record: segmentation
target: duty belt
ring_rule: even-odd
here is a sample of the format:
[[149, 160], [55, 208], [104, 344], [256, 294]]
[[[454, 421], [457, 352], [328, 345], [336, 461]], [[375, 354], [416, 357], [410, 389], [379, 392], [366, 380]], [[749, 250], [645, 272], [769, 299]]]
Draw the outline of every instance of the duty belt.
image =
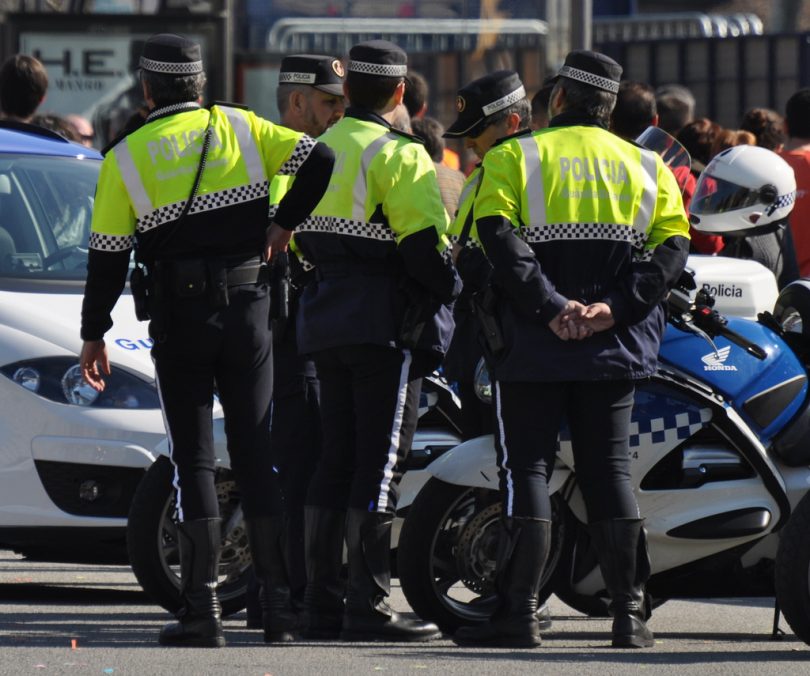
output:
[[400, 269], [397, 264], [391, 261], [376, 260], [374, 261], [349, 261], [337, 263], [330, 262], [318, 263], [315, 269], [316, 278], [320, 280], [324, 279], [345, 277], [352, 276], [376, 276], [397, 277]]
[[226, 259], [224, 266], [226, 270], [227, 286], [230, 287], [244, 285], [251, 285], [269, 280], [268, 268], [260, 257], [255, 256], [230, 268]]

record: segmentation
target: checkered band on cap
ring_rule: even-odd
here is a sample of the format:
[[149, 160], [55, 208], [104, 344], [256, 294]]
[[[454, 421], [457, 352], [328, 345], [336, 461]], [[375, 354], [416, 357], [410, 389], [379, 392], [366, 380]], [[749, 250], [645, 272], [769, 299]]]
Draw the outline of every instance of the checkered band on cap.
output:
[[526, 96], [525, 88], [521, 85], [519, 88], [499, 99], [483, 106], [482, 110], [485, 116], [487, 116], [504, 109], [525, 98]]
[[564, 65], [559, 69], [559, 75], [588, 84], [597, 88], [605, 90], [615, 94], [619, 92], [619, 83], [615, 81], [594, 74], [583, 70]]
[[139, 67], [144, 70], [151, 72], [174, 75], [191, 75], [203, 72], [203, 65], [202, 61], [186, 62], [172, 62], [158, 61], [141, 56], [139, 63]]
[[350, 60], [348, 64], [348, 70], [354, 72], [378, 76], [391, 77], [404, 77], [407, 73], [408, 65], [383, 64], [372, 63]]
[[294, 83], [302, 84], [314, 84], [316, 81], [316, 77], [315, 73], [285, 72], [279, 73], [279, 84], [286, 84]]

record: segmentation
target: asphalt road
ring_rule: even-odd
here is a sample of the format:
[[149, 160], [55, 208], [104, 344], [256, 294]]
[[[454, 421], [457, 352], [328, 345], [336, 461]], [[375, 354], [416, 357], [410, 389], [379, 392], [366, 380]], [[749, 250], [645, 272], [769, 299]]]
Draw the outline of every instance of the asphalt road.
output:
[[[608, 647], [609, 620], [584, 618], [553, 597], [551, 604], [554, 624], [540, 649], [525, 651], [458, 648], [447, 639], [421, 645], [371, 644], [344, 644], [337, 642], [304, 642], [287, 646], [265, 646], [259, 632], [245, 630], [243, 612], [226, 620], [227, 648], [219, 650], [167, 649], [156, 645], [157, 632], [169, 616], [143, 596], [131, 573], [124, 567], [34, 563], [0, 550], [0, 675], [40, 674], [155, 675], [171, 674], [195, 676], [229, 674], [264, 676], [398, 674], [421, 675], [535, 674], [540, 675], [687, 674], [780, 674], [810, 674], [810, 648], [796, 638], [782, 620], [786, 635], [775, 641], [770, 638], [773, 617], [772, 600], [671, 601], [657, 609], [650, 625], [656, 634], [656, 646], [645, 651], [613, 650]], [[400, 611], [409, 610], [399, 588], [393, 589], [392, 605]]]

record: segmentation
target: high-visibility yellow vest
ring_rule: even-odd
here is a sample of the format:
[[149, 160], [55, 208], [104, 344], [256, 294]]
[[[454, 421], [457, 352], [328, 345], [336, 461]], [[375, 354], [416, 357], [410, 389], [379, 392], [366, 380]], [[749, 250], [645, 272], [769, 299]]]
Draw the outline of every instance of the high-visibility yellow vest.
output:
[[[210, 111], [195, 107], [185, 112], [159, 118], [145, 125], [125, 138], [107, 154], [101, 168], [91, 230], [90, 247], [103, 250], [120, 251], [130, 248], [136, 231], [141, 235], [177, 219], [191, 192], [202, 152], [202, 139], [211, 118], [212, 132], [207, 159], [196, 199], [189, 212], [190, 216], [252, 202], [262, 209], [259, 223], [263, 230], [267, 212], [268, 178], [277, 174], [294, 174], [316, 142], [309, 137], [265, 120], [246, 110], [215, 105]], [[240, 228], [240, 223], [222, 222], [222, 227]], [[257, 227], [256, 222], [244, 226]]]
[[[677, 181], [657, 153], [628, 143], [598, 127], [571, 126], [562, 134], [558, 128], [545, 129], [506, 141], [490, 150], [484, 158], [483, 167], [486, 177], [475, 202], [475, 220], [491, 216], [504, 216], [518, 229], [522, 238], [530, 244], [556, 240], [597, 239], [630, 242], [638, 254], [643, 255], [674, 234], [688, 238], [688, 226]], [[584, 154], [582, 147], [599, 148]]]

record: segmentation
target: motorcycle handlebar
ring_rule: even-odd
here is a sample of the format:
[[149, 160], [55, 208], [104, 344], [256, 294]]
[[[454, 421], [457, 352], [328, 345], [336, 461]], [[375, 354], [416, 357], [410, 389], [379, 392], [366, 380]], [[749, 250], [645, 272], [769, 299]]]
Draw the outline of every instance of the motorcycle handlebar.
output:
[[760, 346], [748, 340], [728, 327], [726, 318], [709, 306], [699, 305], [692, 310], [692, 320], [696, 326], [711, 336], [722, 336], [745, 350], [750, 354], [758, 359], [763, 360], [767, 357], [767, 352]]

